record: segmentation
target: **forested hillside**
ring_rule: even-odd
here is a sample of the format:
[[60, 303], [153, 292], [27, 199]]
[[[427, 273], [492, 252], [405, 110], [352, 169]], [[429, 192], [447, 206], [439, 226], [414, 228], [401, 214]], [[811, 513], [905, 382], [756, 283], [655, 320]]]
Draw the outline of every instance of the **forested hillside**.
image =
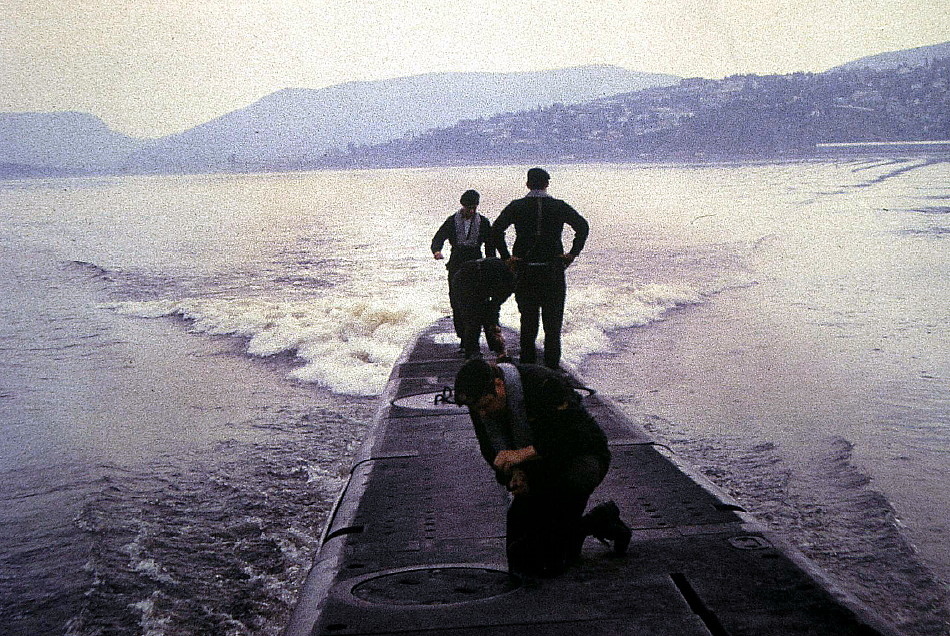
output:
[[950, 139], [950, 58], [918, 66], [905, 66], [885, 71], [869, 69], [839, 70], [820, 74], [802, 73], [764, 76], [738, 75], [721, 80], [687, 79], [672, 87], [654, 88], [575, 105], [556, 105], [513, 114], [463, 121], [457, 125], [379, 145], [326, 156], [318, 163], [328, 166], [368, 166], [592, 160], [604, 161], [745, 156], [770, 156], [811, 152], [822, 142], [894, 141]]

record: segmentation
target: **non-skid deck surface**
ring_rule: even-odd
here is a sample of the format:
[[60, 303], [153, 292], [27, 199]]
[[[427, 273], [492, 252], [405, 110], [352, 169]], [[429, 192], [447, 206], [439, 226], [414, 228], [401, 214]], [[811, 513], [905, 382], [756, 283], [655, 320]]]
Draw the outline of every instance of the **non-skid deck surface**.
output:
[[327, 527], [322, 545], [286, 634], [520, 634], [755, 635], [867, 635], [893, 632], [859, 605], [828, 589], [805, 561], [752, 521], [738, 506], [680, 466], [609, 403], [592, 394], [584, 399], [610, 438], [613, 458], [609, 474], [590, 501], [615, 500], [634, 533], [628, 556], [617, 558], [593, 539], [586, 541], [582, 563], [559, 577], [528, 587], [513, 584], [507, 575], [504, 554], [504, 522], [508, 496], [480, 457], [467, 411], [435, 400], [463, 363], [449, 334], [451, 324], [442, 320], [425, 332], [395, 367], [374, 427]]

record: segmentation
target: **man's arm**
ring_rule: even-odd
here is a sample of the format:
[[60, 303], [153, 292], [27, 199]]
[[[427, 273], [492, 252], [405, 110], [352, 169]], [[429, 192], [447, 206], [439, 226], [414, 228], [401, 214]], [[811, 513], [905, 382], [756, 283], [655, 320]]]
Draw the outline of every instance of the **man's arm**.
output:
[[491, 222], [485, 217], [480, 215], [480, 236], [483, 237], [486, 257], [496, 257], [496, 250], [494, 238], [491, 229]]
[[449, 240], [454, 228], [454, 219], [450, 216], [442, 224], [433, 237], [431, 244], [431, 251], [433, 254], [440, 253], [446, 240]]
[[497, 482], [505, 484], [507, 490], [516, 496], [522, 496], [528, 494], [530, 488], [524, 463], [540, 458], [533, 445], [529, 445], [525, 448], [501, 451], [496, 457], [493, 465], [495, 469]]
[[513, 215], [511, 209], [511, 204], [508, 204], [492, 225], [490, 234], [493, 246], [497, 250], [499, 257], [503, 260], [508, 260], [511, 256], [506, 243], [505, 236], [505, 232], [509, 226], [513, 223]]
[[514, 277], [509, 268], [499, 263], [492, 262], [490, 267], [486, 267], [482, 269], [483, 280], [487, 282], [487, 287], [490, 291], [490, 301], [494, 310], [500, 310], [501, 305], [510, 297], [514, 290]]
[[470, 416], [482, 456], [489, 465], [494, 466], [494, 462], [499, 453], [512, 446], [510, 437], [503, 428], [494, 420], [489, 418], [483, 419], [475, 409], [469, 408]]
[[574, 236], [571, 249], [565, 256], [569, 256], [569, 263], [579, 255], [585, 244], [589, 234], [589, 224], [580, 214], [569, 205], [565, 204], [566, 211], [565, 222], [571, 227], [574, 232]]
[[514, 468], [522, 463], [540, 457], [532, 444], [524, 448], [511, 450], [503, 450], [498, 453], [494, 460], [493, 465], [496, 469], [508, 474]]

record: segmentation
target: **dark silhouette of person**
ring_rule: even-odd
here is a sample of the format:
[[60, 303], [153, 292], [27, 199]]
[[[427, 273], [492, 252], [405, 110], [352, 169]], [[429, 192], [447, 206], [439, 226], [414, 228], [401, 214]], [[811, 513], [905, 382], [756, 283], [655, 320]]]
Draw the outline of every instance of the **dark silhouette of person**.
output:
[[504, 262], [494, 257], [465, 262], [454, 275], [450, 291], [454, 296], [453, 305], [462, 328], [461, 342], [466, 359], [480, 355], [479, 334], [483, 329], [489, 349], [495, 353], [498, 360], [508, 362], [508, 356], [499, 321], [500, 308], [512, 293], [514, 288], [514, 277]]
[[590, 496], [606, 475], [611, 456], [604, 433], [562, 374], [539, 365], [502, 363], [493, 365], [482, 359], [474, 359], [464, 363], [456, 377], [453, 395], [457, 404], [468, 407], [482, 456], [495, 472], [496, 477], [513, 495], [507, 514], [506, 547], [510, 573], [529, 577], [556, 575], [580, 557], [585, 536], [594, 536], [606, 542], [612, 540], [614, 553], [625, 554], [631, 538], [631, 529], [620, 520], [618, 507], [611, 501], [603, 503], [584, 514]]
[[[580, 214], [564, 201], [552, 197], [546, 192], [551, 177], [543, 168], [531, 168], [527, 173], [528, 196], [510, 202], [491, 226], [492, 242], [502, 258], [506, 260], [516, 276], [515, 296], [520, 314], [520, 362], [534, 364], [537, 360], [536, 341], [539, 330], [539, 318], [544, 330], [544, 365], [558, 369], [561, 356], [561, 334], [566, 296], [565, 270], [582, 251], [589, 233], [589, 224]], [[575, 231], [571, 249], [565, 252], [562, 242], [562, 232], [565, 223]], [[512, 224], [515, 228], [515, 239], [510, 254], [505, 239], [505, 232]]]
[[462, 328], [452, 293], [452, 280], [454, 275], [465, 262], [482, 258], [482, 244], [485, 248], [485, 256], [495, 256], [496, 252], [491, 236], [491, 224], [485, 216], [477, 213], [480, 196], [476, 190], [467, 190], [460, 197], [461, 208], [455, 213], [447, 217], [435, 234], [431, 242], [431, 250], [436, 261], [444, 259], [442, 248], [447, 240], [451, 246], [451, 254], [446, 264], [450, 303], [452, 308], [454, 328], [457, 336], [462, 339]]

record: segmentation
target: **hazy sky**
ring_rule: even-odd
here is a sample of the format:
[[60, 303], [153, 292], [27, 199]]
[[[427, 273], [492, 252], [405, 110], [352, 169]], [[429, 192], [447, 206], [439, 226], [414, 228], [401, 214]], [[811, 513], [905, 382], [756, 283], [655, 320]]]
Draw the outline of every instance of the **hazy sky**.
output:
[[865, 55], [950, 41], [950, 12], [946, 0], [711, 0], [707, 2], [676, 0], [375, 0], [272, 0], [265, 2], [202, 0], [0, 0], [0, 112], [74, 110], [95, 114], [115, 129], [136, 136], [157, 136], [179, 131], [250, 103], [271, 92], [286, 87], [319, 88], [351, 80], [372, 80], [439, 71], [529, 71], [599, 63], [619, 65], [630, 70], [716, 78], [736, 73], [820, 71]]

